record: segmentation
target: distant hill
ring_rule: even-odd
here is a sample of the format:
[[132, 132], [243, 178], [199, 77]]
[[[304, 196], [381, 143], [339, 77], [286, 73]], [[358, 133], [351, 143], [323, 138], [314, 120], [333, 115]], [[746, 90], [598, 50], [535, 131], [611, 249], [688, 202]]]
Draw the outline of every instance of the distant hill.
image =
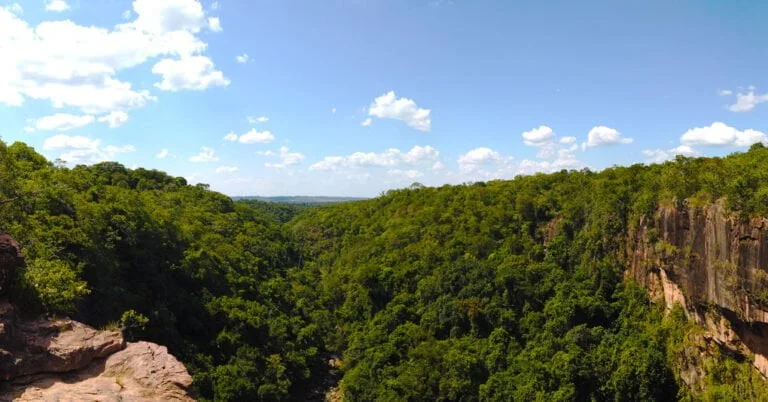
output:
[[235, 200], [256, 200], [270, 202], [292, 204], [330, 204], [364, 200], [368, 198], [350, 197], [315, 196], [276, 196], [272, 197], [252, 196], [244, 196], [240, 197], [231, 197]]

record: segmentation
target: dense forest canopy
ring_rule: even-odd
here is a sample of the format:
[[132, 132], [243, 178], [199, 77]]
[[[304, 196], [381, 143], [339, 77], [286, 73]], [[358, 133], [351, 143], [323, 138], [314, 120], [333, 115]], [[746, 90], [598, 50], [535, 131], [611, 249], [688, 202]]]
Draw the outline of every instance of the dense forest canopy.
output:
[[674, 400], [678, 399], [737, 400], [767, 398], [768, 389], [748, 363], [723, 355], [710, 360], [705, 394], [694, 395], [682, 385], [675, 367], [688, 335], [697, 329], [677, 310], [665, 314], [663, 307], [650, 302], [644, 290], [624, 279], [626, 236], [643, 215], [650, 215], [662, 203], [708, 203], [724, 198], [731, 209], [747, 216], [768, 213], [768, 150], [758, 143], [747, 152], [723, 158], [684, 158], [661, 164], [539, 174], [504, 181], [390, 191], [376, 199], [319, 207], [295, 206], [254, 201], [239, 201], [161, 172], [107, 163], [69, 168], [53, 164], [23, 143], [0, 144], [0, 229], [12, 235], [23, 247], [27, 262], [16, 281], [12, 297], [28, 311], [71, 315], [97, 327], [120, 325], [129, 329], [128, 337], [165, 344], [192, 372], [200, 399], [225, 401], [292, 400], [305, 398], [327, 373], [326, 356], [337, 353], [343, 360], [341, 389], [347, 400], [473, 401], [550, 400]]

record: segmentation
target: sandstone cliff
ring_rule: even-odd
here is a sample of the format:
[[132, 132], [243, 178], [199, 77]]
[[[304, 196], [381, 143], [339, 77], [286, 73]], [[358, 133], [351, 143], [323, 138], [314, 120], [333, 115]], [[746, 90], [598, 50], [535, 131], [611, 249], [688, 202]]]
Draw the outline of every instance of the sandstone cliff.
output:
[[11, 281], [15, 268], [23, 262], [18, 246], [9, 236], [0, 234], [0, 401], [22, 400], [27, 401], [192, 401], [187, 391], [192, 381], [185, 367], [161, 346], [147, 342], [125, 343], [120, 332], [98, 331], [83, 324], [69, 319], [24, 319], [10, 302], [4, 298]]
[[[642, 219], [638, 227], [631, 232], [628, 244], [628, 275], [647, 288], [652, 298], [664, 301], [670, 309], [676, 304], [681, 305], [688, 316], [707, 330], [703, 337], [710, 343], [730, 353], [740, 354], [749, 359], [764, 376], [768, 376], [768, 219], [760, 218], [744, 220], [728, 212], [721, 202], [704, 207], [690, 207], [685, 203], [672, 207], [660, 207], [652, 219]], [[684, 380], [694, 387], [700, 376], [692, 366]]]

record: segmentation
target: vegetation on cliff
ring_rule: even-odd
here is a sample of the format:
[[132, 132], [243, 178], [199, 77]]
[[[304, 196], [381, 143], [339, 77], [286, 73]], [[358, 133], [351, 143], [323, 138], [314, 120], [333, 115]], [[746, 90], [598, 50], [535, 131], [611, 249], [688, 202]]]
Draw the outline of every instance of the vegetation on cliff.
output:
[[[24, 144], [0, 145], [0, 228], [18, 239], [28, 259], [13, 290], [15, 299], [53, 314], [68, 313], [95, 326], [121, 321], [141, 322], [144, 329], [133, 326], [131, 336], [163, 344], [188, 365], [200, 398], [220, 400], [286, 400], [299, 398], [325, 372], [324, 355], [335, 352], [344, 358], [342, 390], [348, 400], [671, 400], [691, 397], [679, 378], [679, 353], [691, 328], [680, 314], [664, 314], [663, 307], [650, 302], [644, 290], [624, 279], [627, 233], [658, 205], [684, 199], [704, 203], [725, 197], [731, 207], [747, 215], [768, 213], [767, 150], [761, 146], [724, 158], [682, 158], [661, 165], [620, 167], [601, 171], [565, 171], [484, 183], [391, 191], [377, 199], [320, 207], [288, 207], [254, 201], [241, 202], [154, 170], [128, 169], [114, 162], [68, 168], [52, 164]], [[746, 363], [725, 355], [710, 364], [706, 399], [756, 399], [766, 395], [762, 383]]]

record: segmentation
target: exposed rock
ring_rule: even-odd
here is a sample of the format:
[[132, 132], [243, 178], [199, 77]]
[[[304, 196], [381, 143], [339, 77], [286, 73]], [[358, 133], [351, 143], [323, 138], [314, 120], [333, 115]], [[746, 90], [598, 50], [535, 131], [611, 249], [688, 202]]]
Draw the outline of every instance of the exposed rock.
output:
[[[764, 376], [768, 376], [768, 311], [766, 306], [768, 289], [768, 218], [755, 218], [745, 221], [727, 212], [723, 202], [703, 207], [661, 207], [653, 220], [642, 219], [638, 228], [629, 236], [629, 267], [627, 274], [645, 286], [653, 299], [663, 300], [670, 309], [676, 304], [681, 305], [689, 317], [705, 328], [704, 340], [730, 351], [747, 356]], [[698, 375], [692, 375], [691, 381], [697, 380]]]
[[186, 391], [193, 381], [182, 364], [168, 353], [166, 348], [152, 343], [139, 342], [129, 344], [125, 349], [106, 358], [95, 362], [84, 369], [71, 373], [48, 376], [41, 378], [31, 378], [29, 383], [14, 385], [11, 390], [0, 396], [0, 400], [33, 401], [193, 401]]
[[5, 381], [19, 377], [39, 373], [55, 373], [76, 370], [84, 367], [97, 358], [103, 358], [124, 348], [124, 340], [119, 332], [97, 331], [81, 323], [67, 319], [49, 320], [16, 321], [14, 308], [9, 303], [0, 303], [0, 317], [3, 327], [9, 330], [0, 344], [0, 380]]
[[[2, 298], [0, 294], [0, 401], [51, 401], [192, 401], [187, 391], [193, 381], [183, 364], [169, 354], [166, 348], [155, 344], [144, 342], [126, 344], [120, 332], [112, 331], [98, 331], [84, 324], [68, 319], [39, 319], [27, 320], [20, 318], [12, 304]], [[8, 235], [0, 234], [0, 293], [6, 290], [14, 274], [14, 270], [24, 262], [18, 246]]]
[[6, 234], [0, 233], [0, 297], [4, 295], [13, 277], [14, 270], [23, 262], [19, 247], [15, 240]]

